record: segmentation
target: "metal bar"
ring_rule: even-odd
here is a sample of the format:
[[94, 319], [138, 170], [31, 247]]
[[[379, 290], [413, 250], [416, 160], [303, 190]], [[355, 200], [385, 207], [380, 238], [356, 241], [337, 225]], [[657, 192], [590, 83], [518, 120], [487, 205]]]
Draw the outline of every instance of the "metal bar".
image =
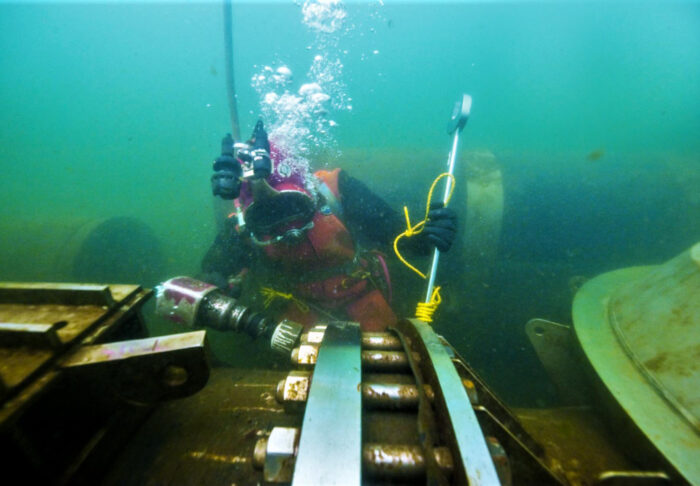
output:
[[[431, 301], [440, 256], [440, 252], [436, 247], [433, 253], [433, 257], [431, 265], [431, 269], [424, 303], [425, 301], [427, 303]], [[448, 172], [451, 176], [453, 174], [460, 132], [458, 129], [454, 134], [452, 148], [448, 160]], [[452, 182], [452, 178], [447, 178], [447, 182], [445, 187], [445, 191], [443, 197], [443, 204], [447, 204], [449, 194]]]
[[44, 304], [113, 306], [115, 303], [108, 285], [95, 285], [52, 283], [25, 283], [5, 282], [0, 284], [0, 303], [23, 304]]
[[401, 345], [400, 340], [393, 334], [386, 332], [362, 332], [362, 348], [368, 350], [401, 350]]
[[459, 454], [454, 460], [461, 462], [467, 477], [469, 485], [501, 485], [500, 481], [498, 476], [487, 444], [479, 423], [460, 378], [443, 343], [429, 325], [417, 319], [412, 319], [411, 322], [422, 342], [430, 360], [436, 381], [433, 385], [440, 389], [434, 392], [441, 394], [451, 429], [454, 433], [455, 445]]
[[335, 485], [352, 486], [361, 484], [362, 458], [362, 403], [360, 389], [361, 380], [360, 331], [356, 325], [347, 325], [343, 327], [328, 326], [319, 352], [304, 416], [292, 486], [331, 486]]
[[409, 410], [417, 409], [419, 400], [418, 387], [414, 384], [387, 383], [375, 382], [363, 383], [362, 388], [363, 402], [366, 407], [374, 409]]
[[386, 372], [406, 370], [410, 368], [409, 362], [405, 352], [401, 351], [385, 351], [381, 350], [373, 351], [369, 351], [363, 350], [361, 353], [362, 366], [367, 370], [385, 371]]
[[61, 346], [60, 338], [58, 337], [57, 330], [66, 325], [66, 321], [59, 321], [52, 323], [0, 323], [0, 345], [5, 346], [25, 345], [46, 348], [57, 348]]
[[[388, 479], [393, 481], [402, 480], [416, 480], [425, 476], [426, 470], [426, 458], [422, 447], [416, 445], [394, 444], [379, 444], [371, 443], [363, 446], [363, 465], [367, 475], [374, 478]], [[453, 466], [452, 458], [448, 449], [443, 447], [433, 449], [435, 463], [444, 471], [449, 472]]]

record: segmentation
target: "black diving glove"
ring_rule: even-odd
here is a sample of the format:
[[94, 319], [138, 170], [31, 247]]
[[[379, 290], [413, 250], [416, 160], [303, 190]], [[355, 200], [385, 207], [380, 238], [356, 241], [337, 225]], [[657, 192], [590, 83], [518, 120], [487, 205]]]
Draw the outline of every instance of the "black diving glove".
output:
[[456, 236], [457, 224], [457, 213], [451, 208], [446, 208], [442, 202], [437, 203], [431, 203], [427, 220], [421, 233], [424, 239], [434, 246], [441, 252], [445, 252], [449, 250]]

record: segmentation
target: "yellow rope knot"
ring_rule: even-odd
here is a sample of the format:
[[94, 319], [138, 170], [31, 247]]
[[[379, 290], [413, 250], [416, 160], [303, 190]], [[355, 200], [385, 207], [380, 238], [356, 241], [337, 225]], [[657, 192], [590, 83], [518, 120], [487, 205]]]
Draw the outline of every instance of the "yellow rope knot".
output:
[[297, 307], [300, 311], [305, 313], [309, 311], [309, 307], [307, 304], [293, 296], [291, 293], [285, 293], [281, 292], [269, 287], [262, 287], [260, 293], [265, 297], [264, 308], [268, 308], [272, 303], [275, 299], [279, 298], [293, 302]]
[[447, 198], [446, 204], [451, 199], [455, 184], [455, 180], [454, 176], [448, 173], [442, 173], [434, 180], [430, 188], [427, 199], [425, 212], [423, 220], [413, 225], [411, 225], [408, 208], [404, 205], [404, 212], [406, 220], [407, 228], [405, 231], [397, 236], [394, 241], [394, 251], [401, 262], [424, 279], [427, 279], [426, 275], [411, 264], [402, 256], [398, 248], [398, 243], [401, 238], [414, 236], [421, 233], [428, 219], [432, 197], [435, 187], [442, 178], [448, 177], [451, 181], [450, 188]]
[[423, 322], [430, 323], [433, 321], [432, 317], [439, 305], [443, 301], [439, 293], [441, 287], [435, 287], [431, 296], [430, 302], [418, 302], [416, 309], [416, 318], [422, 320]]

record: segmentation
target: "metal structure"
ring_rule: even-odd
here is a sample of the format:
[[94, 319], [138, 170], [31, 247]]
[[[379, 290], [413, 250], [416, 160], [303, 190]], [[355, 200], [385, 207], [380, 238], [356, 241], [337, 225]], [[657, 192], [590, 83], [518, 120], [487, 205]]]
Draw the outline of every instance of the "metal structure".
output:
[[[360, 333], [356, 323], [331, 323], [313, 328], [301, 338], [299, 345], [292, 353], [292, 360], [301, 370], [292, 372], [278, 383], [275, 395], [289, 413], [303, 416], [297, 432], [290, 432], [287, 425], [273, 429], [256, 443], [254, 463], [263, 471], [265, 481], [297, 484], [382, 484], [387, 481], [403, 484], [513, 484], [512, 471], [500, 440], [517, 438], [521, 448], [516, 457], [528, 456], [528, 463], [517, 466], [518, 478], [545, 484], [561, 484], [563, 480], [537, 457], [538, 448], [503, 405], [475, 379], [469, 368], [428, 325], [418, 320], [401, 321], [392, 333]], [[477, 395], [483, 395], [488, 408], [478, 402]]]
[[[609, 344], [621, 340], [614, 333], [623, 334], [627, 345], [641, 335], [630, 323], [646, 322], [636, 317], [638, 311], [649, 317], [648, 326], [664, 320], [671, 326], [698, 322], [696, 295], [700, 265], [700, 246], [657, 269], [634, 269], [586, 283], [575, 304], [576, 334], [569, 327], [536, 318], [525, 327], [541, 359], [553, 370], [552, 379], [577, 406], [523, 410], [508, 409], [456, 351], [428, 325], [418, 320], [402, 320], [385, 333], [362, 332], [355, 322], [326, 322], [299, 334], [299, 325], [286, 321], [276, 324], [193, 280], [178, 279], [161, 289], [157, 306], [165, 316], [186, 316], [190, 326], [208, 324], [269, 340], [273, 349], [290, 357], [293, 369], [285, 371], [281, 362], [272, 370], [208, 368], [205, 330], [147, 339], [140, 308], [151, 293], [135, 285], [0, 284], [0, 378], [0, 453], [8, 477], [20, 474], [31, 483], [119, 485], [123, 484], [294, 485], [551, 485], [648, 486], [684, 484], [688, 477], [679, 460], [691, 459], [693, 450], [680, 448], [685, 455], [660, 450], [668, 440], [646, 450], [649, 455], [640, 459], [645, 437], [633, 443], [625, 433], [633, 424], [609, 420], [593, 398], [601, 387], [580, 372], [586, 365], [575, 340], [589, 353], [608, 353], [593, 337], [603, 328], [589, 319], [600, 317], [600, 303], [613, 302]], [[672, 383], [662, 363], [639, 361], [641, 375], [657, 372], [660, 386], [650, 391], [641, 407], [674, 397], [678, 402], [698, 392]], [[600, 373], [605, 387], [620, 377], [609, 366]], [[619, 398], [625, 412], [640, 413], [636, 404]], [[680, 342], [666, 337], [657, 341], [663, 348]], [[658, 305], [653, 299], [661, 294], [671, 306]], [[622, 285], [606, 299], [610, 282]], [[694, 425], [679, 412], [675, 419]], [[630, 297], [650, 292], [641, 302]], [[636, 423], [651, 426], [647, 416]], [[618, 358], [613, 365], [631, 367]]]
[[86, 481], [105, 467], [158, 402], [190, 395], [200, 390], [208, 380], [209, 372], [204, 331], [148, 339], [140, 309], [152, 292], [133, 285], [91, 285], [4, 283], [0, 285], [0, 437], [0, 454], [5, 478], [20, 477], [28, 484], [71, 484]]

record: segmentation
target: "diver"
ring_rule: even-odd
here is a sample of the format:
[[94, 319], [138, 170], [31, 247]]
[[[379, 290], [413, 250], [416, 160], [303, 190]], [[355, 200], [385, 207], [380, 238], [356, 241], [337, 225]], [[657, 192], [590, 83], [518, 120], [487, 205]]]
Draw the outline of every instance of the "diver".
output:
[[[247, 275], [267, 275], [269, 279], [262, 285], [256, 286], [268, 305], [279, 296], [285, 305], [278, 318], [287, 317], [310, 327], [322, 316], [357, 321], [365, 331], [378, 331], [394, 324], [397, 318], [391, 307], [391, 282], [385, 255], [390, 249], [395, 237], [405, 229], [405, 222], [401, 215], [359, 181], [340, 169], [309, 172], [307, 165], [296, 164], [293, 155], [268, 140], [263, 121], [258, 120], [249, 142], [235, 143], [229, 134], [222, 139], [222, 154], [213, 162], [212, 194], [233, 202], [232, 211], [202, 261], [202, 278], [238, 299]], [[454, 210], [432, 203], [423, 231], [407, 241], [403, 250], [416, 255], [426, 255], [436, 247], [442, 252], [448, 251], [456, 236], [457, 218]]]

